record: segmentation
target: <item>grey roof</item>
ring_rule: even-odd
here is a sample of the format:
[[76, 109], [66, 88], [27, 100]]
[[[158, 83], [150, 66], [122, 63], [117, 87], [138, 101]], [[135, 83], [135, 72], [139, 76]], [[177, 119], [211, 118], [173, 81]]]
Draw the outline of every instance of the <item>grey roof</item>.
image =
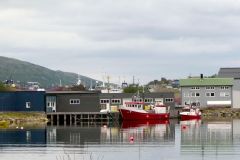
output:
[[[170, 98], [174, 96], [174, 93], [172, 92], [153, 92], [155, 93], [151, 92], [153, 93], [140, 93], [138, 94], [142, 97], [150, 98], [148, 97], [155, 98], [162, 97], [166, 97]], [[134, 95], [136, 95], [136, 93], [100, 93], [100, 98], [130, 98]]]
[[47, 91], [46, 94], [87, 94], [85, 93], [90, 94], [97, 93], [99, 92], [87, 91]]
[[231, 78], [240, 79], [240, 68], [220, 68], [219, 72], [218, 73], [218, 77], [225, 78]]

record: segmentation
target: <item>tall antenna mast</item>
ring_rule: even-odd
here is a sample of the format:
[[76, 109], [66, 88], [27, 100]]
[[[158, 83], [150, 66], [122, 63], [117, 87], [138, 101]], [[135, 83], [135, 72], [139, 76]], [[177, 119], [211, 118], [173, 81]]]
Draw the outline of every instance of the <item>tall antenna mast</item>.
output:
[[108, 74], [107, 79], [107, 84], [108, 82], [107, 88], [109, 94], [110, 86], [110, 81], [109, 83], [110, 79], [110, 76]]
[[80, 75], [78, 74], [77, 86], [78, 85], [80, 85], [81, 84]]

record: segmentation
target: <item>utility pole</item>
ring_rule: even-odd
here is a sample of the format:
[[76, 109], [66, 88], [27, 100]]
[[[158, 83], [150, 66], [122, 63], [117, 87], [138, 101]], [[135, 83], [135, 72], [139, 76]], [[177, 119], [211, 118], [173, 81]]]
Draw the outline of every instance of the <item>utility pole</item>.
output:
[[135, 77], [133, 75], [133, 86], [135, 83]]
[[107, 76], [107, 81], [108, 85], [107, 86], [108, 93], [109, 93], [110, 87], [110, 81], [109, 83], [110, 79], [110, 76]]

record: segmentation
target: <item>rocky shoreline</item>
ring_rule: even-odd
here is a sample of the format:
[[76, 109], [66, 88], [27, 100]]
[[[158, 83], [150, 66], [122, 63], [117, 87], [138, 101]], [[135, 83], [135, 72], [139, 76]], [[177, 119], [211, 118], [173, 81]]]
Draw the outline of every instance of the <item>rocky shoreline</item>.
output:
[[224, 108], [221, 107], [217, 108], [207, 108], [201, 109], [202, 113], [202, 117], [205, 118], [240, 118], [240, 109], [232, 108]]
[[46, 114], [42, 112], [0, 112], [0, 128], [5, 128], [9, 127], [22, 126], [25, 124], [30, 124], [34, 125], [35, 124], [37, 125], [46, 124], [48, 121]]

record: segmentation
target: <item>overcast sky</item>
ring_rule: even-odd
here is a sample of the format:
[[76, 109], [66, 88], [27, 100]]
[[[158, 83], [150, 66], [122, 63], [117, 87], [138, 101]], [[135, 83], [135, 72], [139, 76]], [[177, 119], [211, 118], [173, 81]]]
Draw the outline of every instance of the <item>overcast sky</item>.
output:
[[240, 0], [118, 0], [44, 0], [0, 0], [0, 55], [15, 58], [44, 66], [54, 70], [59, 70], [78, 73], [87, 76], [101, 80], [104, 75], [110, 75], [110, 81], [118, 82], [119, 76], [121, 80], [131, 81], [133, 76], [142, 83], [163, 77], [172, 79], [177, 78], [184, 78], [190, 75], [198, 75], [202, 73], [206, 75], [211, 75], [218, 72], [219, 67], [240, 67]]

